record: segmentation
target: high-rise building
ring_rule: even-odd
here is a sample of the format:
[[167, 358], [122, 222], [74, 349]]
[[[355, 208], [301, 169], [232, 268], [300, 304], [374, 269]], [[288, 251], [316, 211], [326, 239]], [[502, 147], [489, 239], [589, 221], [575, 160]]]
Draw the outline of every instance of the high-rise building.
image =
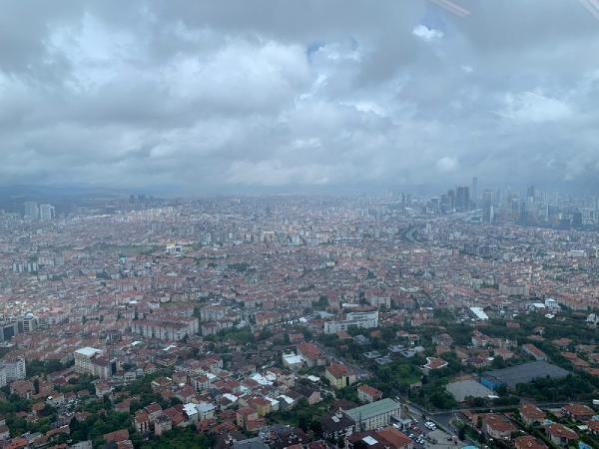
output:
[[466, 211], [470, 209], [470, 202], [469, 187], [465, 186], [458, 186], [456, 193], [456, 209], [458, 212], [462, 212]]
[[535, 198], [535, 187], [531, 185], [527, 189], [527, 200], [530, 202], [534, 202]]
[[32, 201], [28, 201], [24, 203], [24, 215], [26, 219], [35, 220], [39, 219], [39, 208], [37, 202]]
[[483, 210], [483, 222], [489, 224], [493, 224], [495, 220], [495, 216], [494, 207], [491, 203], [488, 203], [484, 205]]
[[473, 177], [472, 180], [471, 194], [471, 198], [474, 204], [477, 205], [479, 200], [478, 183], [478, 177]]
[[55, 219], [55, 207], [49, 204], [41, 204], [39, 208], [39, 216], [41, 221], [50, 221], [54, 219]]
[[448, 197], [449, 210], [452, 211], [455, 209], [456, 205], [456, 197], [455, 192], [452, 188], [452, 190], [449, 190], [447, 195]]
[[482, 203], [483, 207], [487, 207], [489, 205], [497, 205], [498, 201], [496, 192], [490, 189], [486, 189], [483, 191], [482, 198]]

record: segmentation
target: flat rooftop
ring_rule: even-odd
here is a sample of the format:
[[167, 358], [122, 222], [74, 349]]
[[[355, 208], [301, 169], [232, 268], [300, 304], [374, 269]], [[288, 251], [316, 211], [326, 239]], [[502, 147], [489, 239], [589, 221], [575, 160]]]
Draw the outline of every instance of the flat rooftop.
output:
[[536, 361], [512, 367], [484, 372], [482, 375], [483, 378], [487, 378], [497, 383], [504, 384], [510, 387], [514, 387], [519, 384], [528, 383], [536, 379], [548, 377], [554, 379], [561, 379], [571, 374], [566, 370], [557, 366], [544, 361]]
[[401, 408], [401, 404], [393, 399], [386, 398], [381, 400], [345, 411], [344, 413], [356, 422], [367, 419], [397, 410]]
[[481, 398], [485, 398], [496, 393], [494, 392], [478, 382], [471, 380], [464, 380], [450, 383], [446, 386], [446, 390], [459, 402], [463, 402], [468, 397]]
[[100, 354], [104, 351], [91, 347], [85, 347], [78, 349], [74, 352], [76, 352], [87, 357], [91, 357], [97, 354]]

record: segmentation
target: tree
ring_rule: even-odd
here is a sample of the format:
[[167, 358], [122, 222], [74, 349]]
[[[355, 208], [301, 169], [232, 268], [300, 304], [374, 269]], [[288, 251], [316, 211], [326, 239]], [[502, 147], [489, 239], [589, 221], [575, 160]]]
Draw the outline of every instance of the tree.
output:
[[322, 433], [322, 425], [319, 419], [313, 419], [310, 425], [310, 430], [312, 430], [317, 437], [321, 437]]
[[329, 305], [329, 301], [327, 296], [325, 295], [320, 295], [319, 299], [316, 301], [312, 303], [313, 307], [319, 310], [323, 310], [327, 308]]
[[508, 394], [508, 390], [506, 385], [501, 385], [496, 389], [496, 393], [500, 396], [504, 396]]
[[496, 356], [493, 360], [491, 366], [494, 369], [501, 369], [506, 367], [507, 365], [504, 359], [500, 356]]

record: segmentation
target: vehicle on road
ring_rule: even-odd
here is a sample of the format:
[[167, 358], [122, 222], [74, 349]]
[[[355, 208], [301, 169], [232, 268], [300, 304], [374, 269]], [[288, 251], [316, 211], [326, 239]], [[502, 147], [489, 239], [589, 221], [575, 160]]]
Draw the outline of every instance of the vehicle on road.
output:
[[424, 423], [424, 425], [427, 429], [432, 430], [430, 431], [436, 430], [436, 424], [431, 421], [428, 421]]

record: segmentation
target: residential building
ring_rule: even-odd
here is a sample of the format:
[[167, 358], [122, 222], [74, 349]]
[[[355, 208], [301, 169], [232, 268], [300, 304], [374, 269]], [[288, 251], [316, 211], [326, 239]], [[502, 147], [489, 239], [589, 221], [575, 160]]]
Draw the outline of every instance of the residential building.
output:
[[514, 445], [515, 449], [548, 449], [546, 444], [545, 444], [532, 436], [528, 435], [518, 436], [514, 441]]
[[323, 436], [328, 439], [337, 440], [341, 438], [345, 439], [353, 433], [355, 429], [355, 421], [345, 414], [340, 411], [332, 415], [323, 417], [320, 422], [322, 427]]
[[80, 373], [99, 377], [103, 379], [112, 377], [115, 373], [117, 368], [116, 363], [116, 359], [109, 359], [102, 350], [90, 347], [85, 347], [74, 351], [75, 366], [75, 370]]
[[533, 358], [538, 361], [544, 361], [548, 360], [548, 358], [546, 354], [538, 348], [532, 344], [525, 344], [523, 345], [522, 346], [522, 351]]
[[587, 422], [591, 420], [596, 414], [594, 410], [588, 406], [583, 404], [569, 404], [562, 407], [562, 414], [574, 420], [583, 422]]
[[378, 327], [379, 314], [378, 309], [374, 311], [369, 311], [365, 312], [361, 311], [347, 312], [345, 320], [333, 321], [325, 321], [324, 326], [324, 334], [334, 334], [341, 331], [347, 331], [350, 327], [365, 328], [374, 328]]
[[483, 418], [483, 431], [491, 437], [496, 439], [509, 440], [513, 432], [517, 431], [517, 428], [510, 422], [508, 418], [502, 415], [498, 414], [486, 414]]
[[341, 389], [351, 385], [356, 382], [356, 376], [348, 367], [341, 363], [333, 362], [326, 368], [325, 373], [325, 377], [330, 383], [333, 387], [337, 389]]
[[365, 402], [374, 402], [382, 399], [383, 393], [377, 389], [366, 384], [362, 384], [364, 385], [359, 386], [357, 390], [358, 397], [360, 401]]
[[546, 427], [546, 432], [550, 439], [552, 443], [559, 446], [568, 447], [574, 442], [578, 440], [578, 436], [576, 432], [569, 428], [559, 423], [553, 423]]
[[297, 353], [303, 358], [305, 362], [308, 367], [320, 366], [324, 366], [326, 363], [326, 359], [321, 350], [314, 343], [304, 342], [297, 345]]
[[538, 424], [543, 422], [546, 417], [546, 413], [542, 410], [533, 404], [529, 403], [524, 403], [526, 404], [521, 405], [519, 409], [520, 416], [521, 416], [523, 421], [528, 425]]
[[133, 333], [141, 335], [146, 338], [170, 341], [179, 341], [187, 337], [197, 334], [199, 330], [199, 323], [197, 318], [187, 318], [176, 321], [134, 320], [131, 324], [131, 328]]

